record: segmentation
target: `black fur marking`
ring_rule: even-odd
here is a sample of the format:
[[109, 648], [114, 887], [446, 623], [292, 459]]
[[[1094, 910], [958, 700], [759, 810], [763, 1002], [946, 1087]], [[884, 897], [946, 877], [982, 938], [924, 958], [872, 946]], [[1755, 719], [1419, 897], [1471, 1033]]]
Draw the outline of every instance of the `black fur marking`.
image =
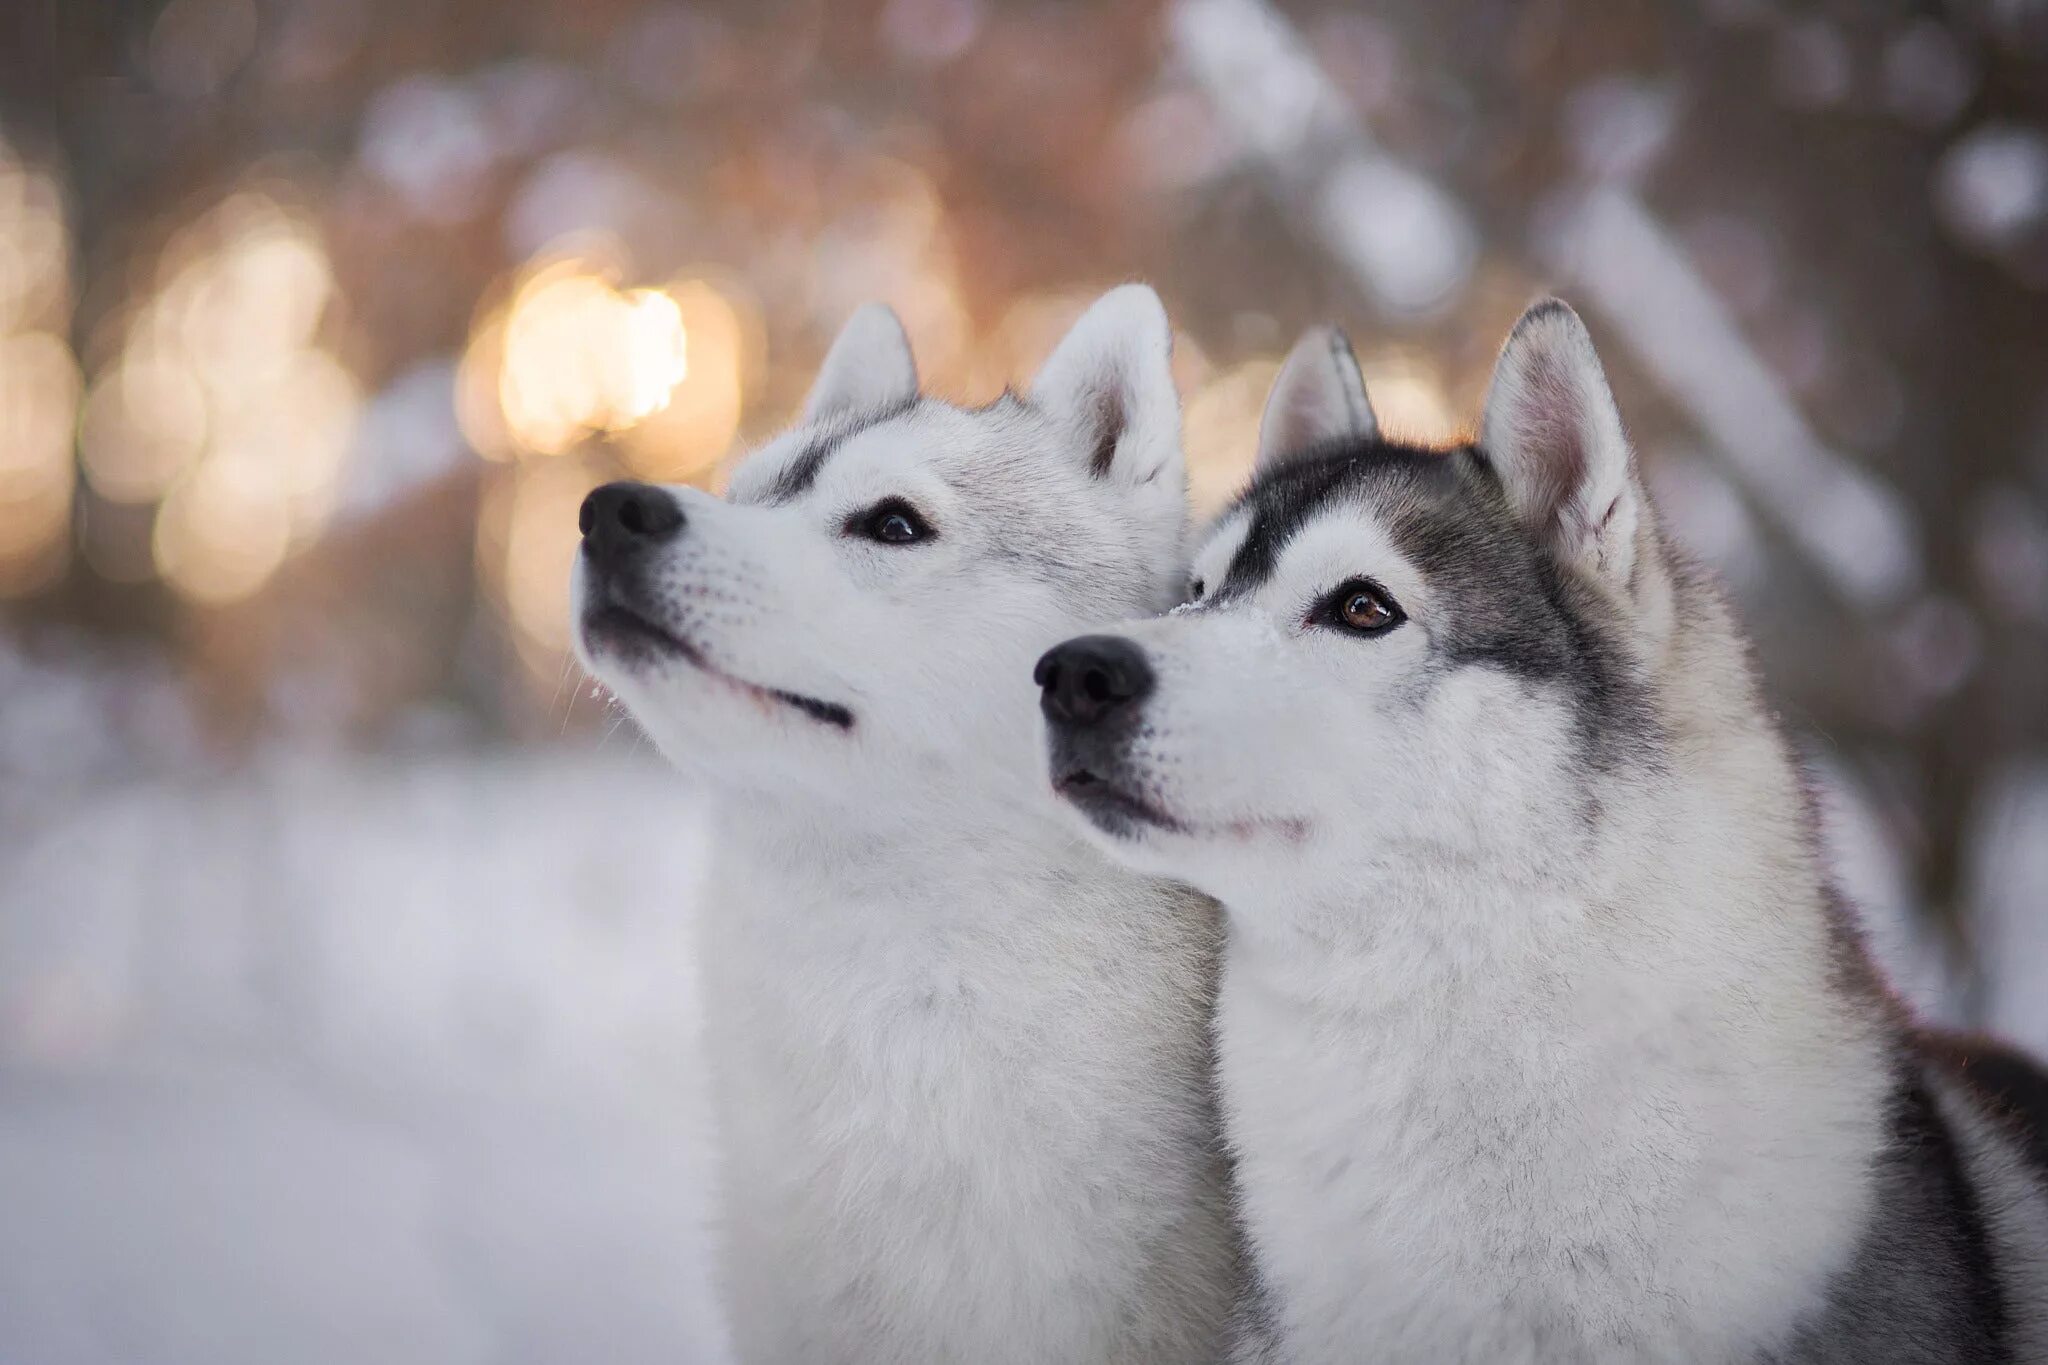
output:
[[[1447, 605], [1427, 625], [1452, 666], [1482, 663], [1536, 683], [1566, 687], [1584, 731], [1602, 752], [1619, 743], [1645, 744], [1655, 731], [1648, 699], [1620, 647], [1605, 604], [1571, 575], [1513, 513], [1499, 479], [1484, 453], [1472, 446], [1443, 452], [1374, 438], [1334, 440], [1262, 472], [1237, 504], [1251, 513], [1247, 532], [1212, 600], [1218, 602], [1253, 592], [1270, 578], [1286, 545], [1303, 527], [1337, 504], [1352, 502], [1377, 517]], [[1378, 566], [1356, 565], [1355, 571], [1370, 575]]]
[[801, 711], [819, 721], [842, 730], [852, 730], [854, 723], [854, 716], [850, 709], [841, 704], [821, 700], [779, 689], [765, 689], [776, 699]]
[[1992, 1236], [1958, 1136], [1940, 1111], [1933, 1089], [1914, 1063], [1902, 1060], [1892, 1095], [1889, 1142], [1872, 1160], [1872, 1212], [1854, 1257], [1830, 1286], [1826, 1307], [1798, 1327], [1783, 1350], [1763, 1357], [1764, 1365], [1882, 1365], [1889, 1362], [1967, 1362], [1990, 1365], [2013, 1362], [2007, 1307], [1998, 1276]]
[[1357, 360], [1347, 334], [1340, 329], [1332, 328], [1329, 335], [1329, 362], [1343, 374], [1346, 381], [1339, 386], [1344, 399], [1346, 428], [1351, 431], [1376, 430], [1377, 424], [1364, 391]]
[[787, 503], [807, 492], [815, 483], [825, 463], [851, 437], [910, 412], [919, 402], [918, 396], [913, 395], [901, 401], [854, 415], [834, 425], [810, 441], [802, 451], [785, 465], [763, 499], [769, 505]]
[[1927, 1033], [1920, 1040], [1924, 1050], [1963, 1082], [1984, 1112], [2001, 1126], [2024, 1156], [2036, 1176], [2048, 1181], [2048, 1070], [2019, 1049], [1985, 1036]]

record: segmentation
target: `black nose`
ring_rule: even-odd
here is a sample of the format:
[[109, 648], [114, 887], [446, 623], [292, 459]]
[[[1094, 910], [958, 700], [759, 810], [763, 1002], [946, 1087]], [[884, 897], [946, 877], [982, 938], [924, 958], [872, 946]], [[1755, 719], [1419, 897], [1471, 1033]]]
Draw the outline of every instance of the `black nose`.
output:
[[579, 512], [579, 526], [587, 552], [603, 558], [620, 558], [654, 546], [675, 536], [684, 526], [684, 512], [673, 495], [656, 486], [635, 482], [612, 482], [594, 490], [584, 499]]
[[1037, 663], [1033, 677], [1042, 689], [1041, 708], [1048, 721], [1071, 726], [1094, 726], [1143, 699], [1153, 688], [1154, 676], [1143, 652], [1135, 642], [1120, 636], [1096, 635], [1072, 639], [1048, 651]]

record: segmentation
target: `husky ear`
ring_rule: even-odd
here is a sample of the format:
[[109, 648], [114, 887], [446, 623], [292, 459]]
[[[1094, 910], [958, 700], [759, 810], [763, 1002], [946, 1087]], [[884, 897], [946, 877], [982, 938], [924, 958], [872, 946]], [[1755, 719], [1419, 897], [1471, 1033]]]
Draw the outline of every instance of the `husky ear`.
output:
[[1377, 435], [1377, 422], [1367, 397], [1362, 375], [1347, 337], [1336, 327], [1312, 327], [1293, 348], [1276, 378], [1261, 419], [1257, 465], [1261, 472], [1277, 467], [1300, 452], [1336, 438], [1371, 438]]
[[1088, 308], [1057, 345], [1029, 386], [1031, 402], [1073, 432], [1092, 475], [1134, 488], [1163, 482], [1184, 498], [1178, 396], [1170, 368], [1171, 335], [1166, 313], [1156, 293], [1146, 285], [1128, 284], [1109, 291]]
[[909, 402], [918, 393], [918, 379], [908, 339], [895, 313], [886, 305], [876, 302], [863, 305], [850, 316], [831, 346], [804, 404], [803, 421], [811, 423], [855, 413], [871, 412]]
[[1611, 391], [1587, 330], [1575, 312], [1560, 300], [1546, 299], [1528, 308], [1510, 333], [1493, 373], [1483, 416], [1481, 446], [1499, 475], [1516, 514], [1569, 566], [1618, 586], [1628, 584], [1644, 502], [1634, 473], [1633, 459]]

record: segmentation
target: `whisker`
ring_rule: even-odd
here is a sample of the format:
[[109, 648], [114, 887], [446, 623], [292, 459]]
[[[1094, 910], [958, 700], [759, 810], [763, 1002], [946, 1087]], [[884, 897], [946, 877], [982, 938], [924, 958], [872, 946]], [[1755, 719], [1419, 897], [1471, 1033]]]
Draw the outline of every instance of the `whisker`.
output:
[[580, 672], [573, 654], [563, 659], [563, 666], [549, 708], [551, 713], [560, 702], [564, 685], [572, 686], [567, 705], [563, 712], [559, 734], [565, 735], [568, 724], [573, 712], [578, 693], [581, 689], [580, 677], [572, 685], [570, 679], [572, 670]]

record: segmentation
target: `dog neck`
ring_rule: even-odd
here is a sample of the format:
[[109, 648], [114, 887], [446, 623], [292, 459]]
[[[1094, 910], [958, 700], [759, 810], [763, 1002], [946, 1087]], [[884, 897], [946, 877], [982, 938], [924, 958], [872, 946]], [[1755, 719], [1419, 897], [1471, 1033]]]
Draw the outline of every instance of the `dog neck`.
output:
[[956, 913], [969, 906], [977, 917], [1008, 905], [1022, 912], [1050, 900], [1085, 893], [1143, 897], [1166, 894], [1158, 881], [1121, 868], [1091, 849], [1075, 835], [1048, 794], [1029, 790], [1023, 783], [966, 785], [938, 780], [911, 796], [865, 793], [834, 801], [814, 796], [736, 796], [720, 804], [714, 817], [718, 847], [729, 881], [739, 877], [759, 894], [815, 896], [842, 902], [884, 901], [900, 912], [922, 905], [940, 913]]
[[[1727, 746], [1696, 772], [1665, 770], [1570, 835], [1552, 826], [1539, 841], [1502, 838], [1490, 849], [1396, 848], [1322, 866], [1286, 885], [1226, 898], [1229, 932], [1219, 1031], [1227, 1123], [1251, 1158], [1241, 1167], [1254, 1239], [1269, 1248], [1279, 1296], [1333, 1341], [1366, 1329], [1407, 1345], [1387, 1358], [1467, 1358], [1457, 1304], [1497, 1300], [1505, 1283], [1526, 1297], [1500, 1321], [1563, 1341], [1628, 1341], [1642, 1355], [1714, 1360], [1735, 1339], [1785, 1323], [1846, 1256], [1861, 1215], [1888, 1082], [1885, 1037], [1877, 1012], [1843, 992], [1817, 857], [1802, 828], [1790, 766], [1764, 749], [1745, 757], [1749, 802], [1730, 802], [1717, 773]], [[1326, 1280], [1314, 1260], [1335, 1236], [1368, 1248], [1370, 1296]], [[1307, 1200], [1301, 1171], [1330, 1173]]]

